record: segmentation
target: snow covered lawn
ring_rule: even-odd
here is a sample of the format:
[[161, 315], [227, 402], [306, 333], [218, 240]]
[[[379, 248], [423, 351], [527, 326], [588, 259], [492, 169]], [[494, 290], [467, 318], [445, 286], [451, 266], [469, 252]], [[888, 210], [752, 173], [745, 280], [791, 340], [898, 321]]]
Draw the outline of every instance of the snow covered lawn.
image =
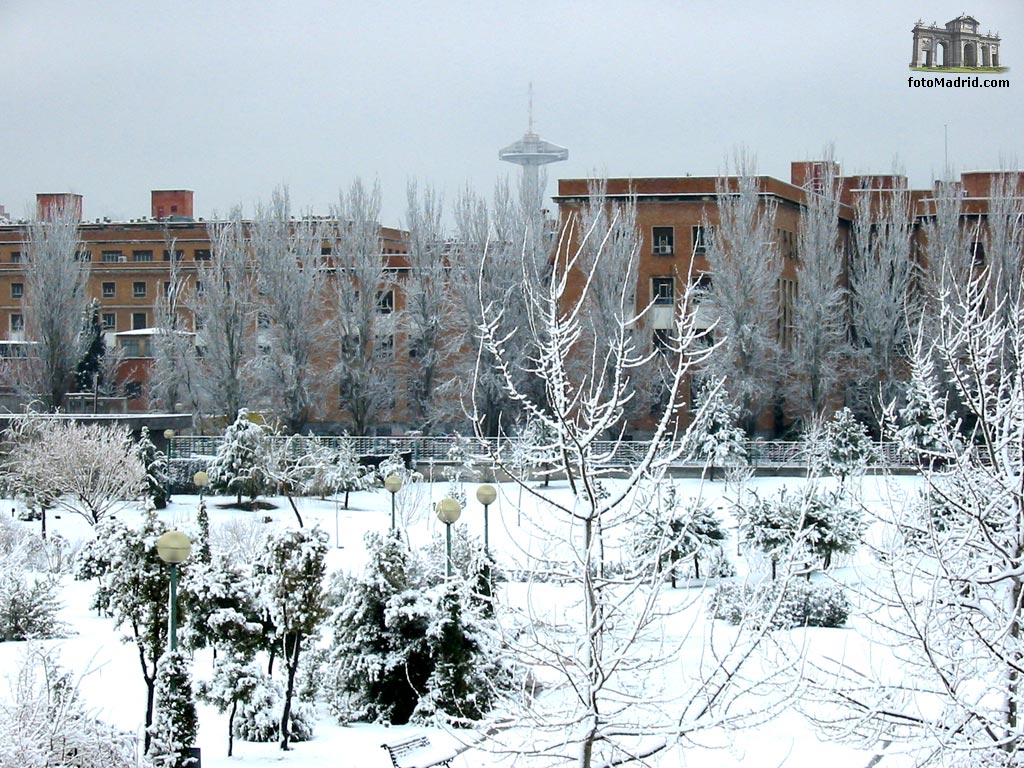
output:
[[[477, 734], [414, 726], [389, 727], [371, 724], [338, 726], [321, 706], [313, 739], [283, 754], [274, 743], [258, 744], [235, 740], [235, 757], [226, 758], [227, 716], [200, 704], [200, 745], [205, 768], [224, 768], [235, 765], [350, 766], [389, 766], [388, 755], [379, 745], [425, 732], [435, 744], [466, 750], [452, 763], [454, 767], [524, 764], [490, 750]], [[57, 647], [62, 663], [82, 677], [81, 693], [99, 718], [140, 735], [146, 695], [134, 646], [121, 643], [111, 621], [88, 610], [94, 586], [64, 577], [62, 619], [70, 629], [68, 638], [46, 642]], [[660, 753], [651, 763], [660, 766], [816, 766], [863, 768], [873, 755], [847, 746], [822, 742], [796, 709], [788, 705], [777, 718], [736, 734], [713, 729], [700, 735], [700, 741]], [[362, 541], [364, 533], [389, 529], [391, 497], [382, 489], [352, 493], [348, 510], [333, 500], [299, 499], [299, 509], [307, 526], [318, 525], [331, 536], [328, 569], [360, 570], [366, 561]], [[539, 554], [551, 556], [554, 537], [547, 529], [556, 519], [510, 483], [500, 487], [498, 500], [490, 508], [490, 547], [503, 570], [513, 573], [526, 568], [530, 558]], [[682, 665], [708, 651], [704, 645], [712, 627], [716, 638], [728, 635], [730, 628], [707, 620], [699, 591], [680, 582], [680, 590], [664, 585], [664, 600], [681, 608], [663, 623], [666, 642], [685, 642]], [[399, 492], [398, 519], [414, 548], [426, 545], [445, 530], [433, 513], [433, 504], [447, 493], [448, 483], [424, 483]], [[847, 629], [791, 631], [792, 648], [805, 649], [809, 658], [834, 657], [870, 651], [855, 629], [865, 623], [856, 614]], [[530, 610], [540, 620], [558, 623], [577, 621], [568, 586], [547, 582], [529, 587]], [[295, 526], [295, 518], [284, 499], [270, 499], [277, 508], [266, 512], [244, 512], [217, 507], [228, 499], [208, 497], [214, 542], [234, 521], [269, 518], [271, 525]], [[918, 478], [868, 477], [863, 480], [860, 494], [867, 510], [882, 510], [888, 504], [899, 504], [921, 484]], [[702, 495], [712, 508], [719, 508], [724, 527], [735, 536], [735, 522], [722, 499], [727, 484], [674, 480], [682, 498]], [[83, 518], [66, 513], [48, 518], [48, 529], [77, 544], [91, 536], [92, 529]], [[162, 519], [187, 531], [193, 527], [198, 498], [179, 494], [161, 514]], [[855, 582], [871, 577], [872, 563], [860, 553], [839, 563], [833, 576], [842, 581]], [[458, 524], [483, 541], [483, 512], [475, 500], [475, 484], [466, 484], [468, 506]], [[784, 486], [796, 488], [804, 481], [798, 478], [756, 478], [747, 487], [764, 497]], [[0, 667], [10, 676], [24, 651], [24, 642], [0, 643]], [[502, 600], [521, 605], [526, 602], [526, 585], [512, 581], [502, 588]], [[196, 653], [193, 677], [207, 677], [211, 667], [210, 651]], [[737, 555], [734, 537], [723, 544], [741, 575], [749, 565]], [[119, 514], [126, 522], [135, 523], [142, 511], [133, 509]], [[530, 730], [522, 729], [523, 748], [529, 749]], [[883, 535], [877, 524], [868, 530], [868, 537]], [[0, 684], [0, 698], [9, 696], [9, 686]], [[898, 761], [886, 756], [885, 765], [898, 765]], [[672, 685], [671, 670], [661, 684]]]

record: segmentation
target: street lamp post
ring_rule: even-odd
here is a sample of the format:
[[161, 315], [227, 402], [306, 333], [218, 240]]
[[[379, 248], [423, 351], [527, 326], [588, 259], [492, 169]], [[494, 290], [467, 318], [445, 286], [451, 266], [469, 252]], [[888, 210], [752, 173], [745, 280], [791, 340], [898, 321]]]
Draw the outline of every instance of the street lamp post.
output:
[[157, 553], [162, 560], [170, 565], [169, 621], [168, 625], [169, 639], [169, 648], [172, 652], [177, 648], [177, 566], [188, 558], [191, 550], [191, 540], [183, 533], [176, 530], [166, 532], [160, 536], [157, 542]]
[[497, 496], [497, 490], [493, 485], [487, 484], [480, 485], [476, 492], [477, 500], [484, 506], [484, 536], [485, 554], [489, 555], [489, 536], [488, 513], [489, 505], [493, 503]]
[[384, 481], [384, 487], [391, 495], [391, 530], [392, 532], [396, 529], [395, 506], [395, 497], [398, 491], [402, 488], [403, 482], [402, 477], [396, 474], [391, 474], [386, 477]]
[[446, 579], [451, 579], [453, 572], [453, 565], [451, 549], [451, 525], [457, 521], [461, 515], [461, 506], [455, 499], [449, 498], [445, 498], [438, 502], [435, 508], [437, 516], [446, 527]]
[[164, 488], [166, 500], [170, 502], [171, 494], [170, 490], [171, 480], [171, 462], [173, 458], [173, 445], [172, 440], [176, 432], [172, 429], [165, 429], [163, 435], [167, 448], [167, 467], [165, 475], [165, 488]]

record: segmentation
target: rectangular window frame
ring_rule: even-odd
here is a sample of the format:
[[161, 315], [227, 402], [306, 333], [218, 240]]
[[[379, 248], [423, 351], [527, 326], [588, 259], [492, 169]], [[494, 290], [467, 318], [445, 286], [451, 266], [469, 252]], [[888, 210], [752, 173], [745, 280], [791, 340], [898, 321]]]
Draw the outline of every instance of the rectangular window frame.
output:
[[674, 227], [670, 226], [660, 226], [652, 226], [652, 254], [662, 256], [670, 256], [674, 255], [674, 242], [675, 238]]

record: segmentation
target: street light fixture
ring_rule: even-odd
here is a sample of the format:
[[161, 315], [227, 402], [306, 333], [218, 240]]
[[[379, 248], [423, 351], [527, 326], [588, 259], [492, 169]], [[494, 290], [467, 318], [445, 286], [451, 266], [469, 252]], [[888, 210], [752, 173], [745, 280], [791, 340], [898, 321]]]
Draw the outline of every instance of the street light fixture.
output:
[[384, 481], [384, 487], [391, 495], [391, 530], [394, 531], [396, 526], [395, 511], [395, 497], [398, 491], [402, 488], [403, 484], [402, 477], [396, 474], [391, 474], [386, 477]]
[[199, 489], [200, 503], [202, 503], [203, 494], [209, 483], [209, 476], [207, 472], [199, 469], [193, 476], [193, 484]]
[[435, 510], [440, 521], [446, 525], [446, 579], [450, 579], [453, 573], [453, 565], [451, 549], [451, 525], [460, 518], [462, 509], [459, 503], [455, 499], [449, 498], [444, 498], [436, 504]]
[[485, 554], [489, 555], [489, 540], [488, 511], [489, 505], [495, 501], [497, 496], [497, 490], [493, 485], [487, 484], [480, 485], [476, 492], [476, 499], [484, 506], [484, 534]]
[[159, 537], [156, 547], [158, 555], [162, 560], [170, 565], [170, 587], [169, 610], [169, 647], [172, 652], [177, 649], [177, 566], [188, 558], [191, 550], [191, 542], [187, 535], [176, 530], [166, 532]]
[[172, 429], [164, 429], [163, 436], [167, 445], [167, 451], [169, 460], [173, 458], [172, 451], [173, 446], [171, 441], [175, 436], [176, 432]]

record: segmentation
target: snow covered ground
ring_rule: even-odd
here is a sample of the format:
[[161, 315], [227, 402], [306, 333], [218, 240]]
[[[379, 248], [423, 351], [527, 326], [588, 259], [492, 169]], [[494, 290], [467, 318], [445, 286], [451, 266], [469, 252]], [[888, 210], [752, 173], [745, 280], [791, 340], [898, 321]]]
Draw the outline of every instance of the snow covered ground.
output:
[[[47, 642], [57, 647], [63, 664], [82, 675], [81, 693], [99, 717], [123, 729], [140, 733], [146, 695], [134, 647], [120, 642], [111, 622], [88, 609], [94, 585], [65, 578], [63, 619], [72, 630], [68, 638]], [[438, 729], [419, 726], [337, 725], [323, 710], [312, 741], [295, 744], [293, 750], [283, 754], [275, 745], [235, 741], [235, 757], [227, 758], [226, 716], [200, 704], [200, 745], [205, 768], [241, 765], [343, 766], [382, 767], [390, 764], [381, 744], [426, 731], [436, 743], [476, 738], [463, 732], [455, 736]], [[873, 753], [821, 740], [796, 709], [787, 707], [778, 717], [755, 728], [733, 733], [712, 731], [700, 737], [702, 742], [662, 753], [652, 761], [653, 765], [728, 768], [732, 766], [819, 766], [861, 768], [869, 763]], [[365, 557], [361, 539], [367, 531], [386, 531], [390, 525], [391, 497], [382, 489], [352, 493], [348, 510], [332, 500], [298, 499], [306, 526], [318, 525], [330, 534], [329, 569], [361, 570]], [[523, 566], [527, 553], [544, 550], [552, 539], [544, 531], [554, 518], [511, 484], [505, 484], [490, 509], [490, 545], [502, 567], [511, 571]], [[398, 519], [415, 547], [443, 534], [443, 526], [433, 514], [433, 504], [447, 493], [448, 483], [424, 483], [399, 492]], [[864, 641], [856, 630], [865, 620], [855, 615], [846, 629], [793, 631], [792, 640], [813, 656], [841, 656], [847, 652], [864, 652]], [[868, 510], [899, 503], [921, 483], [917, 477], [889, 478], [866, 476], [860, 492]], [[284, 500], [270, 499], [278, 508], [262, 513], [218, 509], [215, 496], [209, 506], [213, 531], [234, 519], [270, 516], [275, 524], [294, 525], [294, 515]], [[485, 740], [463, 751], [452, 764], [456, 768], [521, 764], [488, 751]], [[185, 531], [194, 526], [197, 497], [179, 494], [160, 516]], [[702, 495], [714, 508], [727, 490], [725, 483], [674, 479], [681, 498]], [[48, 528], [78, 543], [93, 533], [84, 519], [64, 513], [58, 520], [51, 513]], [[483, 538], [483, 511], [474, 496], [476, 485], [466, 484], [468, 504], [457, 526], [465, 526], [472, 535]], [[870, 578], [871, 562], [860, 554], [838, 564], [834, 576], [847, 582]], [[565, 595], [553, 585], [533, 592], [534, 611], [558, 613]], [[756, 478], [747, 487], [763, 496], [804, 482], [798, 478]], [[24, 643], [0, 643], [0, 667], [7, 675], [17, 667]], [[666, 599], [682, 602], [694, 598], [694, 589], [671, 590], [666, 584]], [[204, 677], [211, 666], [205, 651], [196, 655], [194, 677]], [[735, 540], [724, 544], [742, 574], [748, 565], [736, 553]], [[128, 522], [137, 518], [141, 511], [132, 508], [118, 514]], [[727, 529], [735, 530], [725, 504], [720, 514]], [[696, 608], [687, 617], [707, 622]], [[505, 595], [514, 600], [516, 586], [510, 584]], [[0, 698], [9, 695], [9, 687], [0, 683]], [[898, 760], [887, 756], [883, 765], [899, 765]], [[14, 503], [0, 500], [8, 514]]]

